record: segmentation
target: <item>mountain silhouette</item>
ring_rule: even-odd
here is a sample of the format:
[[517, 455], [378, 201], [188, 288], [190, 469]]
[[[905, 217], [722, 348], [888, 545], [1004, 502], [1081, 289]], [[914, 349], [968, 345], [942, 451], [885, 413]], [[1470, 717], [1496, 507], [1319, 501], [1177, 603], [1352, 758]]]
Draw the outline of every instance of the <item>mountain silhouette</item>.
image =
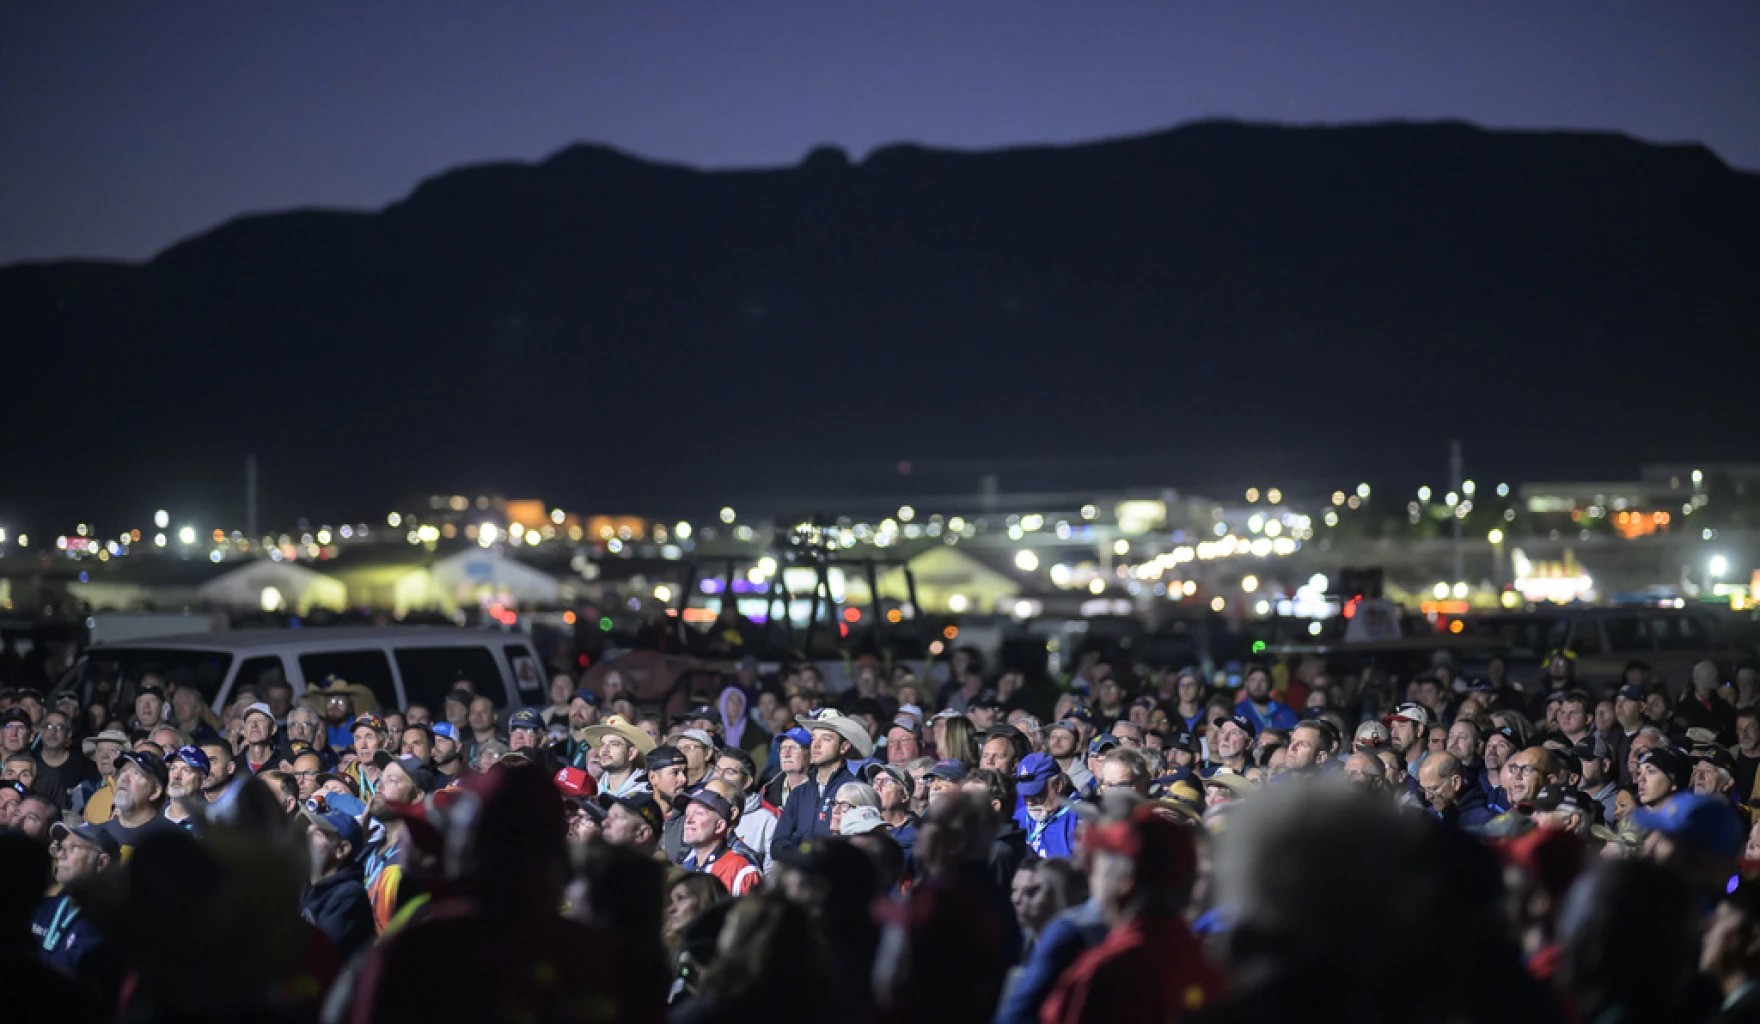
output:
[[0, 332], [9, 344], [11, 431], [0, 466], [0, 516], [113, 517], [123, 527], [164, 506], [238, 523], [246, 452], [262, 463], [264, 517], [369, 518], [403, 493], [491, 487], [593, 509], [712, 508], [727, 496], [911, 489], [890, 467], [958, 462], [968, 490], [986, 459], [1009, 465], [1005, 486], [1124, 456], [1158, 484], [1440, 473], [1447, 438], [1461, 436], [1484, 475], [1576, 477], [1629, 472], [1640, 458], [1749, 455], [1750, 378], [1760, 359], [1760, 176], [1732, 170], [1704, 147], [1652, 145], [1614, 134], [1487, 131], [1461, 122], [1306, 128], [1213, 122], [1095, 144], [967, 152], [892, 145], [859, 160], [823, 147], [792, 168], [706, 172], [579, 144], [536, 164], [494, 163], [442, 173], [378, 213], [312, 210], [240, 217], [137, 264], [23, 264], [0, 270]]

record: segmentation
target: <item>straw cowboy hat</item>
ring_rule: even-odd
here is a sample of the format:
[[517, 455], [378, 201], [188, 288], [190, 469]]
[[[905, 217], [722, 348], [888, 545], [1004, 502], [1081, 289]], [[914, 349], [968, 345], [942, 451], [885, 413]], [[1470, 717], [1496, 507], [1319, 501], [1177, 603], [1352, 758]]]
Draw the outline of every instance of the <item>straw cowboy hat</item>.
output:
[[363, 685], [350, 683], [331, 675], [322, 686], [308, 687], [300, 699], [300, 703], [322, 715], [326, 704], [330, 697], [342, 696], [350, 699], [352, 707], [350, 721], [361, 715], [377, 711], [377, 701], [372, 691]]
[[125, 750], [129, 748], [130, 742], [128, 734], [119, 730], [107, 730], [86, 738], [82, 742], [82, 751], [87, 758], [95, 758], [98, 742], [116, 742]]
[[602, 722], [584, 730], [583, 735], [587, 743], [596, 747], [606, 736], [615, 735], [624, 739], [641, 754], [645, 756], [655, 750], [656, 742], [649, 734], [633, 725], [620, 715], [610, 715]]
[[874, 743], [862, 723], [834, 711], [826, 711], [817, 718], [807, 723], [807, 728], [811, 731], [829, 731], [850, 743], [858, 758], [865, 759], [871, 756]]

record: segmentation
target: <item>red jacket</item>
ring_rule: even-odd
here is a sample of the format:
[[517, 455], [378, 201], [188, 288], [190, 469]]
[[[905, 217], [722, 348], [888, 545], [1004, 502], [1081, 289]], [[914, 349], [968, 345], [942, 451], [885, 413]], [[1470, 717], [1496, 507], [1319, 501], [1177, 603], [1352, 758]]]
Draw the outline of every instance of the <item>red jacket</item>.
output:
[[1068, 1024], [1128, 1021], [1161, 1024], [1178, 1021], [1213, 1003], [1223, 990], [1223, 977], [1205, 961], [1201, 947], [1181, 918], [1173, 914], [1141, 915], [1115, 928], [1100, 945], [1082, 955], [1063, 975], [1040, 1011], [1040, 1024]]

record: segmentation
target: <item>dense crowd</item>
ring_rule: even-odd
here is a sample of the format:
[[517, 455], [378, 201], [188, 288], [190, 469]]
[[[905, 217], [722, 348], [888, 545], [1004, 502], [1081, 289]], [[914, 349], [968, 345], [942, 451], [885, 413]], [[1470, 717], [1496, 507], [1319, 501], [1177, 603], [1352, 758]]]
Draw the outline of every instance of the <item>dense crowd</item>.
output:
[[766, 678], [749, 658], [672, 716], [637, 699], [614, 670], [588, 684], [558, 672], [545, 707], [503, 709], [462, 679], [439, 706], [379, 707], [368, 689], [334, 677], [300, 694], [279, 678], [251, 682], [218, 711], [175, 674], [128, 680], [125, 705], [27, 689], [0, 690], [0, 880], [5, 883], [1, 1019], [41, 1020], [614, 1021], [1237, 1021], [1279, 1019], [1622, 1022], [1760, 1020], [1760, 881], [1744, 880], [1760, 853], [1754, 810], [1760, 753], [1756, 676], [1699, 665], [1688, 682], [1661, 680], [1636, 662], [1618, 680], [1578, 683], [1568, 651], [1550, 657], [1540, 682], [1519, 687], [1495, 661], [1484, 678], [1465, 678], [1443, 655], [1414, 679], [1332, 672], [1319, 660], [1246, 666], [1236, 687], [1193, 669], [1147, 669], [1090, 655], [1049, 690], [961, 651], [923, 676], [861, 663], [848, 689], [831, 694], [812, 663]]

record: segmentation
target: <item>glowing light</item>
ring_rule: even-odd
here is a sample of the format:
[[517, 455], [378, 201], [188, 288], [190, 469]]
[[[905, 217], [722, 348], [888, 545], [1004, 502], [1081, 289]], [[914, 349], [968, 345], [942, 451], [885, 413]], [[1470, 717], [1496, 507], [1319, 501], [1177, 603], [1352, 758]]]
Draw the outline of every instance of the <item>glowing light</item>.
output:
[[1274, 519], [1267, 521], [1264, 525], [1264, 531], [1266, 535], [1274, 538], [1280, 535], [1283, 528], [1281, 522]]
[[1707, 565], [1709, 575], [1714, 578], [1720, 578], [1728, 574], [1730, 567], [1729, 559], [1723, 554], [1716, 554], [1709, 558]]
[[332, 533], [327, 529], [320, 529], [315, 539], [319, 545], [328, 545], [332, 543]]
[[967, 525], [963, 517], [957, 516], [953, 516], [948, 520], [947, 529], [954, 533], [959, 533], [964, 531]]
[[1464, 582], [1456, 582], [1452, 588], [1452, 593], [1455, 599], [1464, 599], [1468, 596], [1469, 590], [1468, 584]]
[[862, 613], [858, 608], [851, 607], [844, 609], [842, 615], [843, 619], [849, 623], [858, 623], [862, 617]]
[[178, 532], [178, 539], [181, 545], [192, 545], [196, 539], [196, 531], [194, 527], [186, 525], [180, 528]]
[[949, 610], [956, 614], [963, 614], [969, 609], [969, 600], [966, 595], [959, 593], [954, 593], [949, 596], [947, 602]]
[[1186, 580], [1181, 586], [1181, 592], [1186, 596], [1192, 596], [1196, 594], [1198, 587], [1197, 582], [1190, 580]]
[[1245, 492], [1245, 500], [1250, 504], [1257, 503], [1260, 497], [1260, 492], [1258, 488], [1254, 487], [1250, 487]]
[[519, 543], [523, 540], [526, 530], [523, 524], [517, 522], [510, 524], [508, 531], [509, 538], [515, 543]]
[[1100, 595], [1106, 590], [1106, 584], [1103, 578], [1095, 577], [1089, 581], [1088, 588], [1089, 592], [1094, 595]]
[[674, 595], [671, 587], [662, 583], [653, 588], [653, 596], [655, 600], [664, 604], [669, 604], [672, 600]]
[[480, 546], [487, 548], [496, 543], [500, 536], [500, 530], [497, 524], [486, 522], [479, 526], [477, 540]]
[[1266, 495], [1267, 499], [1270, 504], [1279, 504], [1282, 500], [1283, 496], [1280, 489], [1273, 487], [1268, 490]]
[[1449, 633], [1458, 635], [1464, 632], [1464, 623], [1459, 619], [1455, 619], [1449, 623]]
[[602, 616], [599, 620], [598, 624], [601, 631], [607, 633], [611, 632], [614, 626], [613, 620], [608, 616]]
[[900, 609], [894, 608], [886, 611], [886, 618], [888, 622], [895, 625], [901, 623], [903, 619], [903, 615]]
[[1210, 603], [1210, 607], [1213, 612], [1220, 613], [1224, 611], [1226, 607], [1226, 602], [1224, 598], [1217, 596], [1212, 599]]
[[1459, 502], [1459, 495], [1453, 491], [1448, 491], [1444, 498], [1444, 503], [1451, 508], [1455, 507]]
[[[1253, 610], [1255, 615], [1260, 616], [1265, 616], [1269, 614], [1270, 610], [1270, 605], [1268, 601], [1264, 600], [1259, 600], [1254, 605]], [[1261, 651], [1263, 648], [1263, 641], [1255, 641], [1261, 645]]]
[[1130, 544], [1128, 540], [1121, 539], [1114, 542], [1113, 549], [1115, 555], [1122, 556], [1128, 555], [1130, 551]]
[[692, 527], [690, 523], [685, 521], [676, 522], [673, 532], [676, 537], [682, 541], [689, 540], [692, 535]]
[[1246, 593], [1253, 593], [1258, 590], [1260, 583], [1259, 579], [1254, 575], [1249, 574], [1243, 577], [1241, 581], [1241, 589]]
[[1704, 477], [1703, 472], [1699, 469], [1694, 469], [1691, 474], [1692, 481], [1695, 487], [1700, 486], [1703, 482]]
[[1335, 511], [1331, 509], [1326, 509], [1322, 516], [1322, 520], [1325, 525], [1329, 527], [1336, 527], [1339, 521], [1339, 517]]
[[214, 563], [220, 563], [224, 557], [223, 554], [220, 550], [216, 549], [209, 552], [209, 560]]
[[387, 525], [393, 528], [401, 526], [402, 522], [402, 518], [400, 514], [396, 512], [392, 512], [386, 517]]
[[907, 504], [900, 506], [897, 512], [897, 519], [902, 522], [909, 523], [915, 518], [915, 511], [913, 507]]
[[1342, 506], [1347, 498], [1344, 492], [1341, 490], [1333, 493], [1331, 500], [1334, 506]]
[[1432, 592], [1435, 598], [1439, 600], [1446, 599], [1449, 595], [1450, 590], [1449, 585], [1445, 582], [1438, 582], [1433, 588]]
[[[165, 533], [159, 532], [154, 535], [153, 542], [156, 547], [162, 548], [167, 545], [167, 537]], [[21, 537], [21, 545], [23, 540]]]
[[943, 628], [942, 634], [945, 639], [952, 640], [957, 638], [960, 631], [958, 627], [953, 625], [949, 625]]
[[416, 530], [416, 535], [421, 542], [431, 544], [437, 542], [440, 537], [440, 531], [434, 524], [425, 524]]
[[1308, 632], [1310, 636], [1318, 637], [1321, 633], [1323, 628], [1321, 622], [1316, 621], [1309, 623]]
[[1488, 532], [1487, 537], [1488, 541], [1494, 545], [1498, 545], [1502, 543], [1504, 539], [1504, 532], [1500, 529], [1494, 528]]
[[1033, 572], [1037, 570], [1040, 564], [1038, 556], [1032, 550], [1021, 550], [1013, 557], [1016, 568], [1024, 572]]
[[1369, 483], [1363, 482], [1358, 485], [1356, 489], [1356, 495], [1363, 500], [1367, 500], [1371, 494], [1371, 489]]
[[1468, 497], [1472, 497], [1476, 492], [1476, 485], [1475, 481], [1469, 479], [1462, 482], [1462, 493]]
[[1088, 521], [1094, 520], [1098, 514], [1098, 510], [1096, 506], [1092, 504], [1084, 504], [1080, 510], [1080, 515], [1083, 520]]
[[732, 507], [724, 507], [720, 509], [718, 516], [721, 522], [731, 525], [735, 521], [736, 513]]
[[1416, 492], [1417, 498], [1420, 502], [1429, 502], [1432, 496], [1432, 492], [1429, 486], [1425, 485], [1419, 487]]

